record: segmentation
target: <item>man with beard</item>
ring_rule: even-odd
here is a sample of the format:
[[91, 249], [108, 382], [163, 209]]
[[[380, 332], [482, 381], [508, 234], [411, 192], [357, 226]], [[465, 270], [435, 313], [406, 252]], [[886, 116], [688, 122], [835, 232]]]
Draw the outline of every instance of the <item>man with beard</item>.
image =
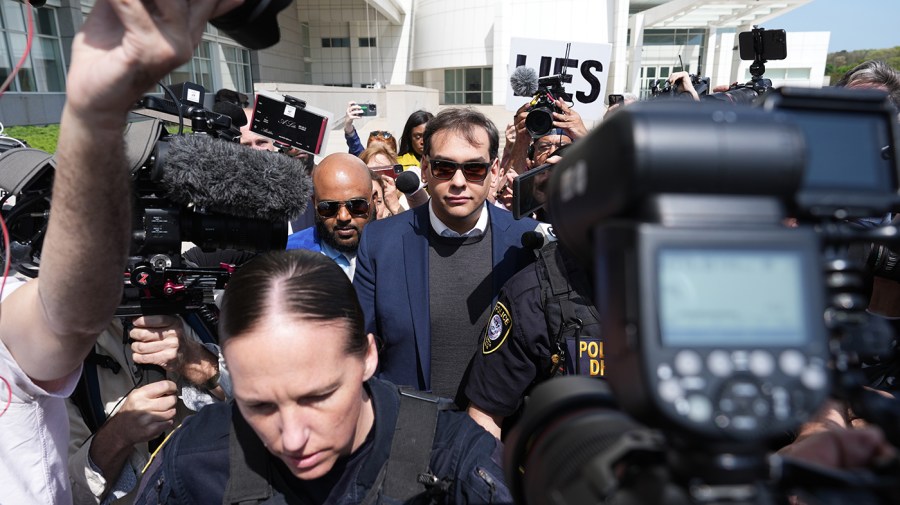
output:
[[287, 249], [305, 249], [320, 252], [335, 261], [352, 281], [356, 263], [356, 254], [363, 229], [374, 217], [374, 206], [371, 199], [372, 189], [371, 177], [368, 168], [358, 157], [345, 153], [337, 153], [327, 156], [313, 171], [312, 176], [314, 189], [313, 202], [316, 222], [315, 226], [304, 229], [289, 236]]

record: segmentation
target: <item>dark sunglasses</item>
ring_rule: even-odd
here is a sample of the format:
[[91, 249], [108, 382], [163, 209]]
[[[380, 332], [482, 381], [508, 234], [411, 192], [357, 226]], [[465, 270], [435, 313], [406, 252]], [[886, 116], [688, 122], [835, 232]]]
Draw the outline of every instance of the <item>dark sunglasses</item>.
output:
[[319, 215], [324, 218], [330, 218], [335, 216], [339, 211], [341, 206], [345, 206], [350, 214], [354, 216], [361, 217], [368, 216], [370, 205], [368, 199], [359, 198], [355, 198], [347, 201], [321, 201], [316, 204], [316, 210]]
[[428, 161], [431, 173], [436, 179], [444, 180], [448, 180], [452, 179], [457, 170], [462, 170], [465, 180], [472, 182], [483, 182], [487, 176], [493, 162], [470, 162], [458, 163], [446, 160], [436, 159], [432, 159]]
[[371, 131], [369, 134], [370, 137], [378, 136], [382, 137], [386, 139], [388, 138], [392, 138], [392, 134], [390, 132], [386, 131], [379, 131], [375, 130], [377, 131]]

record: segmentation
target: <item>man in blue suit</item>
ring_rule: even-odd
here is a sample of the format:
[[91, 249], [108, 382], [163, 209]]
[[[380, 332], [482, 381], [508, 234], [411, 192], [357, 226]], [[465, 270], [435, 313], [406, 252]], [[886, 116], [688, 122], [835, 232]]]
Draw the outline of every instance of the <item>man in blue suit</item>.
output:
[[533, 253], [521, 246], [522, 233], [535, 229], [537, 222], [529, 219], [515, 221], [509, 212], [486, 203], [492, 179], [497, 176], [499, 136], [496, 126], [480, 112], [462, 108], [444, 110], [427, 124], [424, 136], [423, 177], [431, 195], [429, 203], [388, 219], [376, 221], [368, 225], [360, 243], [354, 284], [365, 316], [367, 332], [375, 333], [381, 342], [379, 376], [401, 385], [408, 385], [456, 399], [458, 407], [465, 408], [465, 398], [457, 394], [469, 362], [480, 343], [479, 337], [501, 287], [514, 273], [534, 259]]
[[372, 176], [367, 166], [356, 156], [346, 153], [335, 153], [327, 156], [312, 172], [313, 190], [312, 204], [316, 213], [314, 226], [296, 232], [289, 236], [286, 249], [305, 249], [324, 254], [336, 262], [344, 271], [352, 281], [356, 265], [357, 249], [364, 227], [375, 218], [375, 210], [372, 200]]

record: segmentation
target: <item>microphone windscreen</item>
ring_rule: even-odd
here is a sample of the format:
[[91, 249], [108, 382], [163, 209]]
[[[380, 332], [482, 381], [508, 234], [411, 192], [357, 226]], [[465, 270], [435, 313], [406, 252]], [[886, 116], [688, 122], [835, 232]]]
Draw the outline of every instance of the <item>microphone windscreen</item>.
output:
[[532, 68], [524, 66], [520, 66], [515, 69], [510, 77], [510, 83], [515, 96], [533, 96], [537, 91], [539, 82], [537, 72]]
[[239, 144], [199, 134], [170, 137], [168, 149], [164, 159], [159, 182], [167, 192], [167, 196], [174, 201], [183, 205], [192, 204], [205, 209], [237, 217], [275, 221], [295, 218], [304, 210], [311, 193], [312, 184], [302, 162], [282, 154], [249, 148]]
[[222, 101], [214, 104], [212, 111], [227, 116], [231, 119], [232, 126], [239, 127], [245, 126], [247, 123], [247, 118], [242, 108], [235, 104], [234, 103]]
[[420, 188], [421, 182], [419, 176], [411, 170], [407, 170], [397, 176], [395, 182], [397, 189], [406, 194], [411, 194], [415, 192]]

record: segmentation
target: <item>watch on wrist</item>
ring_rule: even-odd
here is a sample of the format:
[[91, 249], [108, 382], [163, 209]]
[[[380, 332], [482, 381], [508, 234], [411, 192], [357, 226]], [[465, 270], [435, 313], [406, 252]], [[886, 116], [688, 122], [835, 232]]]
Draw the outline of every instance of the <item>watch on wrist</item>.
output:
[[215, 374], [202, 384], [201, 387], [208, 391], [211, 391], [215, 389], [219, 386], [220, 374], [218, 367], [217, 368]]

